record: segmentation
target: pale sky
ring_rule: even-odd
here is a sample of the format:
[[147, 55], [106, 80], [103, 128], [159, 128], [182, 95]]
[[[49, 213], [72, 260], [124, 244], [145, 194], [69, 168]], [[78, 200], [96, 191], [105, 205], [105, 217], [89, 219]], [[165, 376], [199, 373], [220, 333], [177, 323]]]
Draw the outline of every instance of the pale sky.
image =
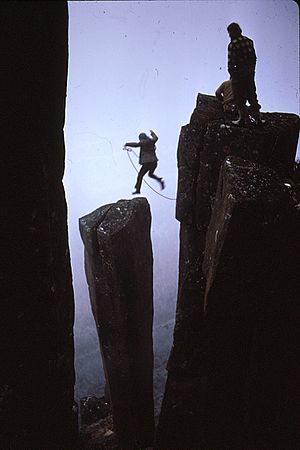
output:
[[[124, 198], [131, 198], [136, 178], [136, 173], [122, 148], [125, 142], [138, 140], [138, 133], [153, 129], [158, 136], [157, 151], [159, 162], [157, 174], [164, 177], [166, 184], [165, 195], [171, 198], [176, 197], [177, 173], [176, 151], [181, 126], [187, 124], [194, 109], [198, 92], [213, 94], [217, 86], [228, 77], [227, 68], [228, 24], [234, 21], [239, 23], [245, 35], [254, 40], [257, 57], [256, 80], [258, 98], [264, 112], [286, 112], [299, 114], [299, 77], [298, 6], [293, 0], [224, 0], [196, 1], [69, 1], [69, 66], [65, 133], [66, 147], [66, 168], [64, 180], [69, 211], [69, 229], [76, 307], [76, 341], [81, 340], [82, 330], [92, 319], [83, 264], [83, 246], [78, 229], [78, 218], [105, 204]], [[152, 234], [154, 261], [156, 324], [162, 311], [173, 318], [176, 301], [178, 257], [178, 237], [179, 225], [174, 218], [176, 202], [160, 197], [143, 184], [141, 193], [148, 198], [152, 213]], [[159, 190], [158, 186], [146, 176], [146, 181]], [[138, 162], [133, 155], [136, 167]]]

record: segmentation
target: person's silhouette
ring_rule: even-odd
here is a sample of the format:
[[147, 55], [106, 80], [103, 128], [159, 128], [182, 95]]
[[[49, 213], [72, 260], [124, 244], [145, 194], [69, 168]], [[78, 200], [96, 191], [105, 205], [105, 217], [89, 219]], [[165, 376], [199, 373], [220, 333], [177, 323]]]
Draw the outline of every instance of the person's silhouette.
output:
[[249, 38], [242, 35], [242, 31], [240, 27], [237, 23], [231, 23], [227, 28], [228, 33], [231, 40], [228, 46], [228, 69], [232, 82], [232, 86], [235, 102], [238, 108], [238, 120], [231, 122], [235, 125], [244, 125], [247, 113], [246, 106], [246, 102], [248, 101], [250, 105], [250, 112], [257, 124], [261, 124], [262, 122], [260, 115], [261, 106], [258, 102], [257, 98], [255, 80], [256, 55], [253, 41]]
[[139, 134], [139, 142], [129, 142], [125, 143], [125, 147], [140, 147], [139, 162], [142, 166], [138, 174], [137, 180], [133, 194], [140, 194], [142, 181], [145, 174], [148, 172], [148, 176], [156, 180], [160, 183], [161, 189], [165, 189], [165, 183], [163, 178], [157, 176], [153, 173], [157, 167], [158, 161], [156, 154], [156, 146], [155, 144], [158, 139], [157, 135], [155, 134], [153, 130], [150, 130], [151, 137], [147, 136], [144, 132]]

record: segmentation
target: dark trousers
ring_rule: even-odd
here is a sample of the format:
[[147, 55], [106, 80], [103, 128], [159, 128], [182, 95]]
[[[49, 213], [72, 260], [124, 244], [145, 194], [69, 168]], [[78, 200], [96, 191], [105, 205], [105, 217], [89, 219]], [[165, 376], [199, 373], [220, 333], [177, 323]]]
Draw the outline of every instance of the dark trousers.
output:
[[236, 104], [239, 109], [245, 108], [247, 100], [249, 103], [252, 111], [257, 112], [260, 110], [261, 106], [258, 102], [257, 98], [255, 81], [254, 80], [255, 72], [252, 72], [248, 74], [235, 74], [232, 78], [232, 87]]
[[144, 175], [148, 172], [149, 177], [153, 178], [160, 182], [161, 182], [161, 178], [156, 176], [154, 173], [154, 172], [157, 167], [157, 162], [149, 162], [151, 163], [146, 163], [142, 164], [141, 168], [138, 174], [137, 181], [135, 187], [137, 191], [140, 191], [141, 186]]

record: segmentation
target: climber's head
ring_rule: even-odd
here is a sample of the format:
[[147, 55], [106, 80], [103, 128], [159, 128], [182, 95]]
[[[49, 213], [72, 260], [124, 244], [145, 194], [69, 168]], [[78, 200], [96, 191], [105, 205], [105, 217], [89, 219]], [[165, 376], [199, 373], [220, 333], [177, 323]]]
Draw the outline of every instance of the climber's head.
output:
[[237, 38], [242, 34], [242, 30], [238, 24], [236, 23], [231, 23], [227, 28], [228, 33], [231, 39], [233, 39]]
[[139, 135], [139, 139], [140, 141], [143, 140], [147, 140], [148, 138], [148, 136], [144, 133], [140, 133]]

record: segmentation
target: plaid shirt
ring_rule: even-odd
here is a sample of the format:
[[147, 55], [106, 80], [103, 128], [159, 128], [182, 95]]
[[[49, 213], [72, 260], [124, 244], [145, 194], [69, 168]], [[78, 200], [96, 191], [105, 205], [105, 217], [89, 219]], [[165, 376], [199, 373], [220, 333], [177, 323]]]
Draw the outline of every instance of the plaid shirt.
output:
[[254, 47], [252, 40], [242, 35], [237, 38], [233, 39], [228, 46], [228, 71], [230, 75], [248, 73], [255, 70], [256, 60], [256, 55]]

